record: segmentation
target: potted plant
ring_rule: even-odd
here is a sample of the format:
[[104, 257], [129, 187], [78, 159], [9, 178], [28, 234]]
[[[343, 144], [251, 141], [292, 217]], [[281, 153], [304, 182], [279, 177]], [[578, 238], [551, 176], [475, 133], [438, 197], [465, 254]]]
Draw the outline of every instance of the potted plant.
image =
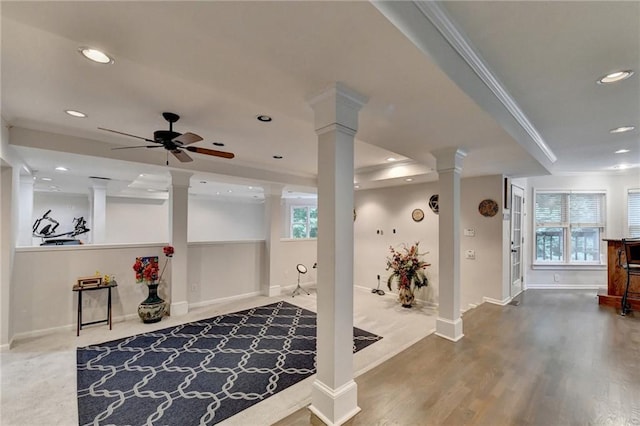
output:
[[392, 283], [396, 280], [398, 289], [399, 300], [403, 307], [407, 308], [411, 308], [414, 298], [414, 288], [420, 288], [428, 286], [428, 280], [425, 271], [430, 264], [421, 259], [422, 254], [418, 252], [419, 242], [408, 248], [404, 245], [402, 250], [395, 250], [391, 245], [390, 250], [391, 254], [387, 259], [387, 263], [386, 270], [391, 271], [387, 283], [389, 290], [392, 290]]
[[173, 246], [166, 246], [162, 248], [166, 258], [160, 276], [158, 276], [158, 261], [157, 257], [150, 257], [136, 258], [133, 268], [136, 273], [136, 278], [137, 282], [145, 282], [148, 289], [148, 297], [138, 306], [138, 314], [144, 323], [154, 323], [161, 320], [166, 311], [166, 302], [157, 295], [158, 288], [167, 265], [174, 252]]

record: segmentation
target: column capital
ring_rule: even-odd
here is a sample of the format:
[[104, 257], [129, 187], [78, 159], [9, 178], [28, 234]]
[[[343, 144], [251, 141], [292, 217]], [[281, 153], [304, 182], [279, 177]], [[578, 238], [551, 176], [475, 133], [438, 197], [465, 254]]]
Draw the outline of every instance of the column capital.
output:
[[193, 174], [192, 172], [188, 172], [179, 170], [170, 170], [169, 172], [171, 176], [171, 186], [190, 186], [190, 179]]
[[431, 153], [436, 159], [436, 171], [440, 173], [441, 172], [455, 171], [460, 173], [462, 169], [462, 163], [467, 154], [465, 150], [457, 147], [451, 147], [449, 148], [444, 148], [431, 151]]
[[316, 132], [320, 131], [326, 127], [336, 124], [340, 126], [345, 127], [355, 132], [358, 128], [358, 114], [363, 105], [367, 104], [368, 98], [352, 89], [340, 82], [336, 82], [310, 98], [307, 101], [314, 111], [314, 123]]
[[90, 188], [95, 189], [106, 189], [108, 182], [107, 180], [98, 178], [90, 178], [92, 187]]
[[284, 185], [280, 184], [265, 184], [264, 186], [263, 184], [263, 189], [265, 197], [270, 196], [282, 196], [282, 192], [284, 188]]

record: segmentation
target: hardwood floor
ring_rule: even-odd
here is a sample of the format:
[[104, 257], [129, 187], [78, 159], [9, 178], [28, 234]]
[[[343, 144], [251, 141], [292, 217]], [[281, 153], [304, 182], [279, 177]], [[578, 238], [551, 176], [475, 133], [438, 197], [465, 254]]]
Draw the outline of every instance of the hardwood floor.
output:
[[[640, 312], [623, 318], [612, 308], [598, 305], [595, 291], [563, 290], [528, 290], [519, 297], [520, 305], [502, 307], [486, 303], [464, 315], [464, 337], [458, 344], [431, 335], [381, 365], [357, 378], [360, 413], [349, 421], [347, 425], [455, 425], [468, 424], [493, 425], [640, 424]], [[309, 412], [305, 407], [275, 424], [279, 426], [311, 424]]]

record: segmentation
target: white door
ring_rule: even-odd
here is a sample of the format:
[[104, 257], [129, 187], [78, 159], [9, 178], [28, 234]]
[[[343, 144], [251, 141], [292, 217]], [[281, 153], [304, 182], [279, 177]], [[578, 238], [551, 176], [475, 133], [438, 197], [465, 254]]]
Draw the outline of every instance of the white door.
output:
[[523, 259], [522, 248], [524, 240], [522, 227], [523, 223], [524, 192], [522, 188], [516, 186], [512, 186], [511, 205], [511, 291], [510, 296], [514, 297], [522, 291], [523, 287], [523, 274], [522, 261]]

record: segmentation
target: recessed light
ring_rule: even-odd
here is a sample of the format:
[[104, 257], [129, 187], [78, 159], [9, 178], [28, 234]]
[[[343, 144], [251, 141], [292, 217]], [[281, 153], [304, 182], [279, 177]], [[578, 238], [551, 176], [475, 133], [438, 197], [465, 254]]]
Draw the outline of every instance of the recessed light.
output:
[[42, 177], [41, 180], [44, 181], [52, 181], [52, 178], [46, 177]]
[[613, 165], [613, 169], [623, 170], [626, 169], [631, 168], [631, 165], [627, 164], [622, 164], [614, 166]]
[[220, 195], [220, 192], [216, 192], [216, 195]]
[[389, 157], [385, 160], [391, 162], [396, 161], [396, 158], [392, 157]]
[[87, 116], [86, 114], [80, 111], [72, 110], [65, 110], [65, 114], [66, 113], [71, 116], [78, 118], [86, 118]]
[[355, 185], [354, 187], [355, 189], [359, 189], [360, 187], [360, 185]]
[[68, 169], [67, 168], [62, 166], [59, 166], [54, 169], [57, 171], [68, 171]]
[[620, 149], [616, 151], [615, 150], [615, 154], [622, 154], [630, 152], [630, 150], [626, 149]]
[[226, 191], [229, 193], [230, 193], [234, 192], [231, 190]]
[[608, 74], [604, 76], [597, 80], [597, 84], [608, 84], [618, 82], [628, 78], [635, 73], [631, 70], [623, 70]]
[[266, 115], [259, 115], [256, 117], [258, 121], [263, 122], [271, 122], [272, 120], [272, 118], [270, 116]]
[[635, 126], [620, 126], [622, 127], [615, 128], [610, 130], [609, 132], [613, 134], [618, 133], [622, 133], [631, 131], [635, 129]]
[[254, 188], [251, 186], [249, 186], [248, 189], [251, 190]]
[[279, 155], [274, 155], [273, 158], [276, 159], [283, 159], [283, 156]]
[[94, 62], [102, 64], [111, 64], [115, 62], [110, 56], [103, 52], [99, 50], [88, 47], [80, 47], [78, 50], [80, 54], [81, 54], [86, 58]]
[[414, 180], [411, 178], [406, 178], [405, 180], [406, 182], [410, 182]]
[[213, 142], [212, 144], [215, 146], [221, 147], [225, 146], [225, 144], [220, 142]]

